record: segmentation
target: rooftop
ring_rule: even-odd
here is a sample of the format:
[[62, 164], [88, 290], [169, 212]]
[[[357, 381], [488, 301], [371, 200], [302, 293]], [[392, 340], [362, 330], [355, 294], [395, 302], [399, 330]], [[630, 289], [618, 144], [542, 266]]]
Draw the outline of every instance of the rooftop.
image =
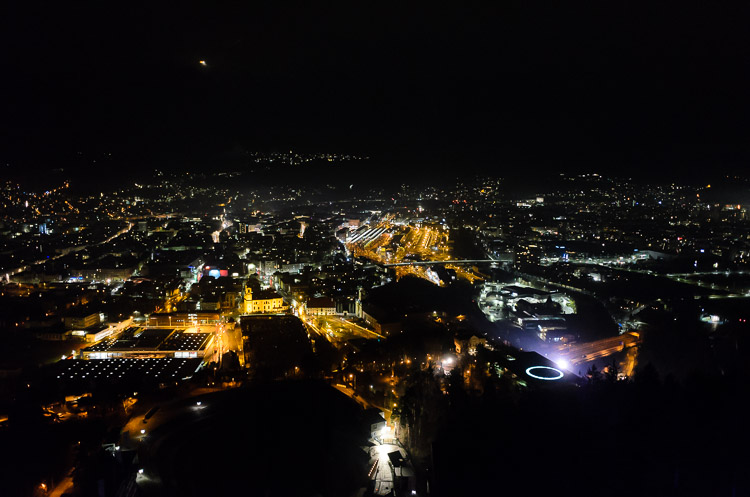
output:
[[170, 328], [147, 328], [135, 327], [124, 330], [119, 337], [105, 340], [85, 349], [84, 352], [146, 351], [192, 351], [204, 349], [211, 337], [211, 333], [201, 332], [194, 333]]
[[68, 381], [84, 380], [88, 381], [100, 379], [121, 381], [136, 380], [179, 380], [192, 376], [202, 361], [201, 359], [157, 358], [145, 359], [133, 359], [115, 358], [110, 360], [93, 361], [81, 360], [72, 360], [60, 361], [57, 379]]
[[310, 298], [307, 302], [307, 308], [330, 308], [335, 307], [335, 303], [333, 299], [329, 297], [316, 297]]

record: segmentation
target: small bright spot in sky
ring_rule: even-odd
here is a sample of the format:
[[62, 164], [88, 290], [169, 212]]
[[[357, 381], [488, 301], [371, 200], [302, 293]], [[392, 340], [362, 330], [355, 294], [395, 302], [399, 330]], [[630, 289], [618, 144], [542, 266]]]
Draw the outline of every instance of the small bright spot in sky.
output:
[[207, 67], [207, 64], [205, 60], [201, 60], [200, 59], [199, 64], [205, 67], [206, 65]]

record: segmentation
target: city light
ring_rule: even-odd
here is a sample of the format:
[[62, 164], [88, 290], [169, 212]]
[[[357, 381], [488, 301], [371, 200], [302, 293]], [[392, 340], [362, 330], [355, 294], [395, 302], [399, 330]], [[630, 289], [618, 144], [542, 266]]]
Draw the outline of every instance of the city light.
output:
[[571, 367], [569, 361], [563, 358], [559, 358], [554, 362], [562, 369], [567, 370]]
[[[56, 57], [39, 57], [39, 43], [19, 43], [4, 79], [16, 104], [5, 110], [0, 186], [0, 337], [4, 352], [0, 388], [11, 393], [0, 411], [0, 438], [17, 441], [0, 468], [0, 492], [61, 495], [85, 493], [88, 486], [158, 495], [267, 493], [296, 495], [365, 486], [371, 495], [474, 494], [522, 485], [529, 495], [612, 495], [671, 486], [674, 494], [742, 491], [744, 460], [700, 448], [722, 448], [750, 437], [740, 385], [750, 352], [743, 344], [750, 316], [750, 171], [742, 168], [750, 150], [741, 139], [747, 123], [746, 71], [715, 71], [746, 59], [745, 20], [732, 9], [690, 8], [668, 9], [601, 3], [603, 24], [575, 9], [487, 2], [496, 6], [398, 11], [363, 10], [352, 16], [317, 9], [153, 9], [138, 14], [142, 25], [170, 28], [139, 30], [136, 44], [117, 35], [132, 31], [132, 17], [108, 11], [95, 20], [63, 5], [41, 24], [30, 16], [4, 25], [12, 40], [54, 40], [59, 52], [93, 54], [73, 61], [85, 74], [106, 75], [106, 84], [80, 84], [80, 71], [61, 71]], [[542, 447], [552, 447], [558, 458], [525, 462]], [[322, 458], [317, 435], [330, 439]]]
[[547, 366], [533, 366], [526, 369], [526, 374], [531, 377], [536, 379], [543, 380], [558, 380], [564, 377], [564, 373], [556, 368], [551, 367]]
[[392, 450], [391, 446], [382, 444], [377, 446], [377, 452], [380, 458], [381, 457], [387, 457], [387, 454]]

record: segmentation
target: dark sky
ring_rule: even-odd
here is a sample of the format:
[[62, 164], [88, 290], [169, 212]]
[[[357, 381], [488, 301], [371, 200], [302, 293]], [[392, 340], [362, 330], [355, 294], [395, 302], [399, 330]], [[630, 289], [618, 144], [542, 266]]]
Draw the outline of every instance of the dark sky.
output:
[[19, 2], [1, 15], [3, 102], [0, 118], [0, 161], [29, 170], [84, 166], [99, 153], [112, 153], [115, 160], [137, 169], [157, 166], [221, 168], [243, 163], [246, 150], [344, 151], [371, 155], [386, 163], [455, 165], [489, 171], [530, 171], [529, 165], [551, 173], [568, 170], [661, 172], [665, 175], [693, 174], [703, 168], [741, 170], [750, 157], [748, 116], [749, 66], [748, 6], [723, 2], [681, 3], [612, 1], [558, 2], [552, 7], [525, 0], [492, 2], [493, 6], [411, 7], [402, 2], [297, 3], [260, 7], [246, 1], [190, 8], [177, 1], [172, 8], [151, 6], [151, 2]]

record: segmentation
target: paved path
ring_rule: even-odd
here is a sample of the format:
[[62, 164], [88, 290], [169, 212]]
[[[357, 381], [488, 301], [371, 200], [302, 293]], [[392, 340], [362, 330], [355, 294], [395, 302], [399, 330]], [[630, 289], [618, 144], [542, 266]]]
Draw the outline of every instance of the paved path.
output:
[[73, 487], [73, 480], [72, 476], [67, 476], [49, 493], [49, 497], [61, 497], [65, 492], [72, 491]]
[[371, 460], [377, 459], [377, 466], [373, 478], [375, 482], [374, 494], [384, 496], [393, 494], [395, 482], [394, 473], [389, 460], [388, 453], [396, 451], [400, 452], [402, 457], [406, 457], [405, 452], [396, 445], [390, 444], [382, 444], [370, 448], [370, 456]]

